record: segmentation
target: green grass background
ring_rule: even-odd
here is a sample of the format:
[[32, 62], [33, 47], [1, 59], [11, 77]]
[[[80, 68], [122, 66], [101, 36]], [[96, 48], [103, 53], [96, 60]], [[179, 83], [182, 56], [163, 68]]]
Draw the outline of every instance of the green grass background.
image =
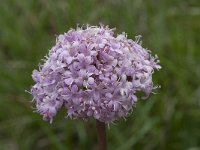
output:
[[117, 28], [116, 32], [120, 33], [124, 31], [128, 33], [128, 38], [134, 38], [138, 33], [142, 35], [143, 46], [149, 49], [160, 58], [163, 69], [155, 73], [154, 78], [155, 83], [161, 84], [162, 88], [157, 91], [158, 95], [153, 95], [147, 100], [143, 101], [139, 101], [132, 114], [128, 117], [127, 121], [121, 120], [114, 125], [111, 124], [107, 132], [107, 137], [109, 150], [200, 150], [200, 0], [56, 0], [0, 0], [0, 150], [88, 150], [96, 149], [96, 137], [95, 124], [94, 120], [87, 122], [76, 120], [64, 119], [65, 110], [60, 111], [52, 124], [42, 121], [42, 117], [38, 114], [33, 112], [31, 100], [32, 96], [24, 92], [27, 88], [28, 90], [33, 83], [31, 76], [32, 70], [35, 69], [40, 61], [48, 51], [55, 43], [55, 35], [65, 32], [71, 27], [76, 27], [77, 23], [81, 25], [84, 24], [98, 25], [100, 22]]

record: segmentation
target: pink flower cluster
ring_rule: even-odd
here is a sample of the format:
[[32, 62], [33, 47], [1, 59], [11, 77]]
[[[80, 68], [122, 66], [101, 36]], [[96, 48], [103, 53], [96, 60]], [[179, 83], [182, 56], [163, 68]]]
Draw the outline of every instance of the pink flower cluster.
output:
[[81, 118], [86, 119], [92, 117], [106, 123], [112, 122], [121, 117], [125, 117], [129, 112], [137, 101], [136, 93], [140, 91], [144, 92], [148, 96], [154, 88], [152, 80], [152, 75], [155, 69], [159, 70], [161, 68], [158, 64], [158, 58], [151, 56], [151, 52], [143, 48], [135, 41], [128, 39], [125, 33], [114, 36], [113, 30], [103, 26], [88, 26], [84, 29], [80, 28], [68, 30], [68, 32], [58, 36], [56, 41], [56, 45], [50, 50], [48, 55], [45, 60], [44, 64], [39, 66], [39, 70], [34, 70], [32, 76], [36, 84], [30, 89], [35, 101], [37, 110], [43, 117], [46, 120], [52, 121], [58, 110], [62, 107], [66, 108], [68, 117], [73, 118]]

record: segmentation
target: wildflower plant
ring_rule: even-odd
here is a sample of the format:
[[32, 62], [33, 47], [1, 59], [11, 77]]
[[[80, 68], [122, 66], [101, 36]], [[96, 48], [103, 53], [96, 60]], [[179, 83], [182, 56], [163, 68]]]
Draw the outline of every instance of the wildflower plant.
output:
[[136, 41], [127, 38], [127, 34], [125, 32], [114, 37], [114, 29], [102, 25], [100, 26], [88, 26], [84, 29], [79, 27], [70, 30], [66, 33], [59, 35], [56, 40], [56, 44], [49, 50], [49, 54], [46, 56], [43, 64], [39, 66], [39, 70], [34, 70], [32, 76], [33, 80], [37, 83], [31, 88], [31, 94], [33, 95], [37, 111], [42, 115], [44, 120], [52, 122], [58, 110], [62, 107], [66, 109], [68, 118], [82, 118], [87, 121], [91, 116], [100, 122], [107, 123], [112, 122], [122, 117], [126, 117], [135, 104], [140, 97], [136, 96], [138, 91], [144, 92], [146, 95], [145, 99], [151, 94], [153, 89], [158, 87], [153, 85], [152, 76], [155, 69], [158, 70], [162, 67], [158, 64], [159, 61], [157, 56], [152, 56], [150, 51], [142, 47], [139, 43], [139, 37], [136, 38]]

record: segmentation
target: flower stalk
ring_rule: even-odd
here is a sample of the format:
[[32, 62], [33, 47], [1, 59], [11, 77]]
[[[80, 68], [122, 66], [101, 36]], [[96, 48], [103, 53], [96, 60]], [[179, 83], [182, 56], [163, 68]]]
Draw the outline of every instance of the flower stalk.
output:
[[106, 128], [105, 123], [101, 122], [97, 120], [96, 121], [97, 134], [98, 146], [98, 150], [107, 150], [106, 133]]

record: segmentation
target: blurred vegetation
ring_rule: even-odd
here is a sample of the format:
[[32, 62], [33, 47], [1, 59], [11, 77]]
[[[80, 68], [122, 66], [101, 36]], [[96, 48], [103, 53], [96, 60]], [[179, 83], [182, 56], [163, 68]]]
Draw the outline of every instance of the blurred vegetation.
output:
[[122, 119], [114, 125], [110, 124], [108, 131], [108, 145], [110, 150], [186, 150], [200, 150], [200, 35], [200, 0], [164, 0], [160, 1], [150, 0], [56, 0], [1, 0], [0, 7], [0, 150], [62, 150], [66, 149], [73, 150], [83, 150], [96, 149], [95, 122], [84, 122], [80, 120], [76, 120], [64, 119], [65, 110], [60, 111], [52, 124], [42, 121], [42, 117], [38, 114], [33, 112], [31, 101], [32, 97], [23, 91], [30, 88], [33, 83], [31, 76], [32, 70], [35, 69], [40, 61], [55, 42], [55, 35], [65, 32], [71, 27], [76, 27], [77, 23], [84, 24], [98, 25], [100, 22], [117, 28], [117, 33], [124, 31], [128, 33], [129, 38], [133, 38], [140, 33], [143, 37], [142, 40], [145, 46], [159, 56], [163, 69], [155, 74], [154, 78], [155, 82], [161, 84], [162, 88], [157, 91], [158, 95], [153, 95], [147, 100], [143, 101], [139, 101], [136, 108], [126, 122]]

